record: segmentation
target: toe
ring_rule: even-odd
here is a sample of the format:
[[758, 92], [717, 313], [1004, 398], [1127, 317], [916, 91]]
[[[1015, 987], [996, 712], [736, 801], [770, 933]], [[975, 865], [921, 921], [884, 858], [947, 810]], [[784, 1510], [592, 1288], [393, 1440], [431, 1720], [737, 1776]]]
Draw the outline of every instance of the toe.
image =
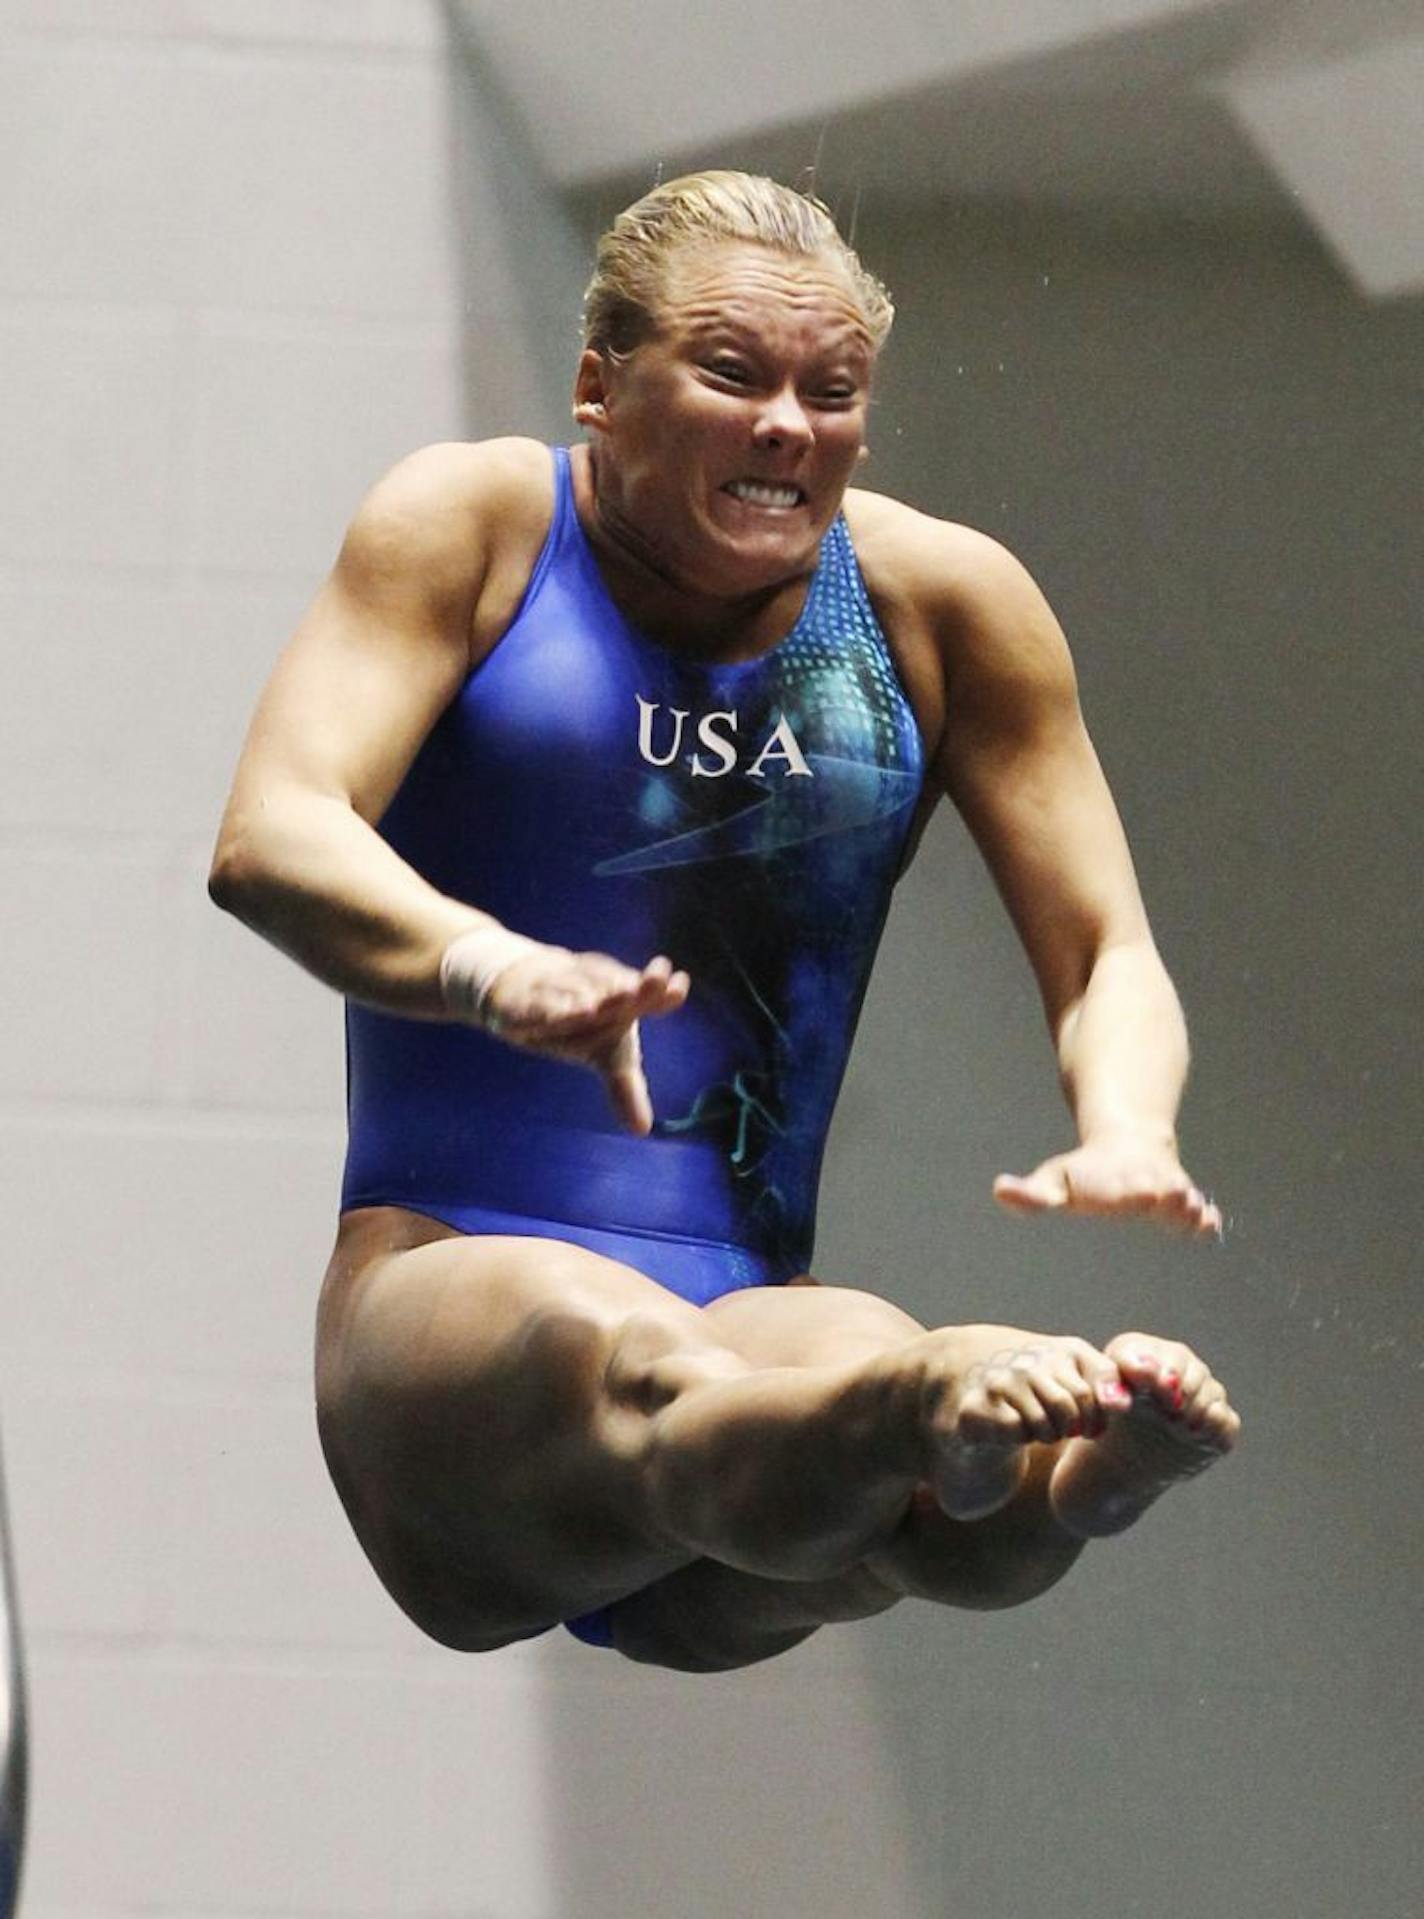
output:
[[1126, 1333], [1113, 1340], [1105, 1350], [1118, 1369], [1124, 1381], [1135, 1390], [1152, 1390], [1169, 1363], [1158, 1343], [1139, 1333]]

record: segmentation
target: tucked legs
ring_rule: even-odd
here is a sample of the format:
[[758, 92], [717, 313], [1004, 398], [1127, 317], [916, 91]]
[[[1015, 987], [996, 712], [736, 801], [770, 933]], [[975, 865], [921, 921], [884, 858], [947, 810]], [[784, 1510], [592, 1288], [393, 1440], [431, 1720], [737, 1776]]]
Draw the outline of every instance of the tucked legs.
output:
[[397, 1602], [432, 1636], [467, 1650], [489, 1649], [595, 1607], [611, 1606], [615, 1643], [629, 1658], [712, 1671], [775, 1655], [832, 1620], [869, 1616], [910, 1595], [973, 1608], [1020, 1603], [1061, 1579], [1089, 1537], [1130, 1525], [1163, 1490], [1198, 1472], [1232, 1445], [1238, 1424], [1217, 1381], [1185, 1347], [1131, 1334], [1100, 1350], [1081, 1340], [989, 1325], [928, 1330], [873, 1294], [813, 1285], [741, 1293], [695, 1309], [624, 1265], [545, 1238], [465, 1238], [393, 1208], [348, 1215], [324, 1291], [319, 1325], [318, 1400], [323, 1446], [359, 1539]]

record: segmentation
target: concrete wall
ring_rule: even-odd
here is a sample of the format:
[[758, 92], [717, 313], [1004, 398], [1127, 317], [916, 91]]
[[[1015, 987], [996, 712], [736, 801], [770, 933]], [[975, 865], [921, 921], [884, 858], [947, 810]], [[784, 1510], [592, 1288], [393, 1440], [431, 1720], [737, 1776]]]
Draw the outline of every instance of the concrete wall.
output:
[[1086, 698], [1199, 1039], [1188, 1158], [1233, 1216], [1224, 1252], [991, 1215], [987, 1181], [1063, 1137], [1035, 1005], [997, 904], [949, 821], [934, 832], [898, 908], [832, 1149], [821, 1268], [888, 1289], [927, 1318], [990, 1316], [1106, 1334], [1135, 1322], [1198, 1340], [1242, 1396], [1253, 1430], [1242, 1457], [1025, 1614], [988, 1619], [909, 1612], [825, 1636], [784, 1662], [710, 1682], [637, 1671], [558, 1637], [476, 1662], [424, 1645], [377, 1590], [322, 1478], [305, 1379], [313, 1294], [329, 1236], [339, 1160], [340, 1044], [336, 1004], [208, 907], [200, 882], [250, 701], [370, 478], [424, 439], [561, 425], [581, 233], [524, 163], [520, 125], [424, 1], [26, 0], [1, 29], [0, 307], [9, 459], [0, 469], [1, 871], [8, 908], [0, 1014], [0, 1169], [12, 1239], [0, 1276], [0, 1399], [31, 1661], [35, 1783], [26, 1919], [400, 1914], [403, 1919], [619, 1919], [642, 1913], [995, 1918], [1085, 1895], [1109, 1919], [1182, 1898], [1239, 1913], [1407, 1912], [1418, 1873], [1417, 1501], [1400, 1510], [1398, 1460], [1417, 1444], [1418, 1317], [1406, 1290], [1419, 1222], [1404, 1055], [1418, 908], [1402, 877], [1412, 816], [1405, 690], [1416, 618], [1403, 570], [1417, 548], [1400, 420], [1420, 315], [1358, 307], [1311, 251], [1249, 236], [1160, 234], [864, 210], [861, 238], [905, 308], [877, 420], [874, 482], [1001, 533], [1036, 569], [1078, 641]]
[[[0, 41], [0, 348], [8, 456], [0, 469], [0, 766], [0, 883], [6, 903], [0, 1057], [0, 1168], [10, 1245], [0, 1269], [0, 1400], [30, 1658], [34, 1756], [26, 1919], [106, 1919], [118, 1914], [544, 1913], [537, 1669], [517, 1658], [477, 1670], [423, 1645], [376, 1588], [323, 1479], [307, 1385], [314, 1288], [329, 1244], [340, 1159], [341, 1045], [337, 1002], [209, 907], [202, 878], [231, 768], [255, 694], [370, 480], [412, 446], [528, 419], [538, 370], [527, 354], [487, 121], [457, 98], [440, 9], [421, 0], [35, 3], [8, 7]], [[478, 337], [483, 394], [467, 395], [465, 341]]]

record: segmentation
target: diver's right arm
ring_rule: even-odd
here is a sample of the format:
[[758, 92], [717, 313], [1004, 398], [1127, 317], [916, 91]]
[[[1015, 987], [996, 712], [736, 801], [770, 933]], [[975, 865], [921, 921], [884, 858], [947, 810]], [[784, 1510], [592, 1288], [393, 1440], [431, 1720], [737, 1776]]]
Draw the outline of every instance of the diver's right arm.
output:
[[393, 852], [374, 829], [423, 741], [474, 663], [476, 622], [500, 541], [496, 517], [501, 493], [512, 491], [495, 448], [431, 447], [405, 460], [373, 488], [350, 526], [335, 566], [275, 667], [253, 717], [221, 826], [208, 887], [214, 900], [338, 991], [406, 1016], [441, 1017], [439, 958], [453, 938], [484, 922], [483, 915], [438, 893]]
[[494, 643], [514, 611], [549, 522], [549, 455], [530, 441], [430, 447], [402, 462], [375, 487], [355, 516], [335, 566], [270, 677], [249, 729], [218, 838], [208, 887], [214, 900], [342, 994], [405, 1017], [482, 1019], [514, 1044], [586, 1064], [604, 1077], [623, 1121], [641, 1132], [651, 1123], [636, 1053], [635, 1020], [682, 1004], [687, 983], [663, 961], [641, 972], [606, 957], [519, 944], [474, 994], [441, 960], [461, 957], [478, 930], [491, 939], [472, 943], [482, 959], [501, 950], [491, 917], [432, 888], [380, 836], [375, 828], [421, 745], [473, 666]]

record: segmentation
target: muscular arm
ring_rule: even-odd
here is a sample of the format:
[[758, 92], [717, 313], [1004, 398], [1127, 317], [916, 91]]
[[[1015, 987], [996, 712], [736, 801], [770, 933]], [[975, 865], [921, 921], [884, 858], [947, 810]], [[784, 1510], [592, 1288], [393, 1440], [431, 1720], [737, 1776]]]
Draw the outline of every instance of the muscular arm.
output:
[[[589, 1066], [604, 1077], [621, 1117], [637, 1131], [652, 1124], [635, 1040], [638, 1018], [675, 1009], [685, 999], [688, 982], [661, 959], [638, 971], [608, 958], [508, 939], [478, 907], [441, 895], [394, 851], [375, 829], [420, 746], [474, 664], [501, 633], [521, 594], [548, 522], [548, 455], [528, 442], [493, 442], [481, 447], [431, 447], [401, 463], [370, 493], [349, 530], [335, 568], [278, 663], [254, 715], [219, 835], [209, 885], [214, 900], [343, 994], [408, 1017], [494, 1019], [511, 1042]], [[496, 963], [469, 936], [479, 931], [494, 936]]]
[[210, 879], [212, 898], [337, 990], [407, 1016], [440, 1016], [439, 960], [447, 944], [484, 917], [438, 893], [393, 852], [374, 828], [420, 745], [470, 669], [475, 615], [490, 561], [479, 510], [481, 486], [494, 493], [498, 479], [471, 471], [462, 448], [431, 448], [403, 463], [374, 488], [353, 521], [333, 570], [279, 661], [253, 717], [220, 831]]
[[1187, 1178], [1178, 1161], [1175, 1124], [1189, 1057], [1178, 998], [1153, 942], [1121, 823], [1082, 719], [1071, 658], [1060, 628], [1038, 589], [1018, 562], [993, 542], [958, 531], [952, 585], [940, 605], [937, 625], [945, 676], [945, 720], [936, 760], [937, 775], [976, 838], [1017, 927], [1038, 981], [1080, 1143], [1022, 1179], [1003, 1177], [994, 1189], [1002, 1202], [1020, 1207], [1142, 1212], [1208, 1232], [1219, 1228], [1219, 1216]]

